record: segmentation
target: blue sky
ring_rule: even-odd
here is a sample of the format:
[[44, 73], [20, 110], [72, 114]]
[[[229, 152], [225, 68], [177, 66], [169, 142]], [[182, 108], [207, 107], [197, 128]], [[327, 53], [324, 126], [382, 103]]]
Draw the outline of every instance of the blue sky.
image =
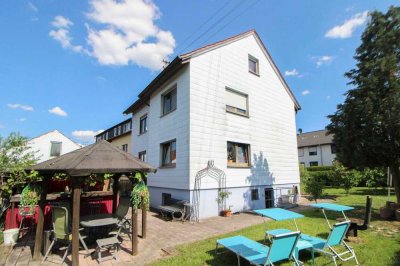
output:
[[136, 99], [138, 94], [157, 74], [163, 58], [172, 58], [178, 54], [251, 29], [256, 29], [303, 108], [297, 115], [297, 127], [302, 128], [304, 132], [323, 128], [328, 122], [327, 115], [334, 112], [337, 104], [344, 100], [343, 94], [348, 88], [343, 74], [354, 66], [353, 54], [360, 43], [360, 36], [367, 20], [366, 12], [377, 9], [383, 11], [399, 1], [317, 1], [211, 0], [195, 1], [179, 0], [163, 1], [121, 0], [116, 2], [111, 0], [67, 1], [44, 0], [18, 1], [7, 0], [0, 2], [0, 136], [5, 136], [12, 132], [18, 132], [28, 137], [33, 137], [56, 128], [81, 143], [89, 142], [94, 133], [126, 119], [121, 113]]

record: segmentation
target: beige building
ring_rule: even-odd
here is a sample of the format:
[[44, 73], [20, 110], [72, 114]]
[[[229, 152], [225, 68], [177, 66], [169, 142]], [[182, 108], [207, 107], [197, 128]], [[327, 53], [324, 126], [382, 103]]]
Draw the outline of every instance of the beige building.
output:
[[333, 135], [327, 134], [327, 130], [319, 130], [310, 132], [298, 134], [297, 137], [298, 149], [299, 163], [306, 167], [313, 166], [330, 166], [334, 160], [336, 156], [336, 147], [333, 143]]
[[131, 152], [131, 130], [132, 126], [131, 122], [131, 118], [128, 119], [118, 124], [113, 126], [106, 130], [96, 135], [96, 142], [103, 140], [106, 140], [113, 144], [119, 148], [127, 152]]

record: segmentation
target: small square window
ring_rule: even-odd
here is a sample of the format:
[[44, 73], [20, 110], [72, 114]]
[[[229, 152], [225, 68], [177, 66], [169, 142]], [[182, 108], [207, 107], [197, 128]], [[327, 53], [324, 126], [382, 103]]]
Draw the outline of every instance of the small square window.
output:
[[227, 165], [233, 167], [249, 167], [250, 165], [249, 155], [250, 153], [250, 145], [248, 144], [229, 142], [227, 142]]
[[147, 115], [145, 115], [141, 117], [140, 120], [140, 124], [139, 133], [142, 134], [146, 133], [147, 131]]
[[54, 156], [56, 157], [61, 155], [61, 150], [62, 142], [56, 142], [52, 141], [51, 143], [51, 147], [50, 156]]
[[163, 95], [162, 96], [162, 115], [165, 115], [169, 113], [174, 111], [177, 107], [177, 90], [175, 87], [174, 89]]
[[253, 56], [249, 55], [248, 59], [249, 71], [251, 73], [256, 74], [254, 75], [259, 75], [259, 63], [258, 59]]
[[172, 140], [161, 144], [161, 156], [162, 154], [161, 161], [161, 166], [164, 167], [175, 167], [176, 165], [176, 140]]
[[314, 166], [318, 166], [318, 161], [314, 161], [310, 162], [310, 167]]
[[162, 193], [162, 205], [164, 205], [169, 204], [169, 203], [171, 199], [172, 198], [170, 193]]
[[138, 155], [139, 159], [143, 161], [144, 162], [148, 161], [147, 160], [146, 151], [142, 151], [138, 153]]
[[317, 155], [317, 146], [311, 146], [313, 147], [308, 147], [309, 155], [309, 156], [313, 156]]
[[225, 97], [226, 97], [225, 102], [226, 100], [226, 111], [230, 113], [239, 114], [239, 115], [248, 116], [249, 112], [248, 111], [248, 95], [245, 94], [234, 90], [229, 88], [226, 88]]
[[251, 192], [251, 200], [254, 201], [259, 200], [259, 190], [257, 189], [252, 189]]
[[337, 149], [335, 144], [331, 144], [331, 152], [332, 154], [336, 154], [337, 150]]

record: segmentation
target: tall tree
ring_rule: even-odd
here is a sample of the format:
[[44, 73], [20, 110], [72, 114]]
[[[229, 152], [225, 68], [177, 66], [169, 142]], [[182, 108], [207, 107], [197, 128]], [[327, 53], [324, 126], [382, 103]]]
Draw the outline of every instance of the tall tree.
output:
[[353, 168], [376, 167], [390, 167], [396, 193], [397, 201], [400, 202], [400, 80], [400, 7], [390, 7], [386, 14], [376, 11], [370, 13], [370, 19], [365, 30], [362, 35], [362, 43], [357, 49], [354, 57], [357, 62], [356, 67], [344, 75], [351, 80], [348, 84], [354, 87], [347, 92], [345, 102], [337, 106], [337, 111], [332, 115], [328, 116], [331, 121], [327, 128], [330, 133], [334, 134], [334, 141], [338, 148], [337, 157], [345, 166]]

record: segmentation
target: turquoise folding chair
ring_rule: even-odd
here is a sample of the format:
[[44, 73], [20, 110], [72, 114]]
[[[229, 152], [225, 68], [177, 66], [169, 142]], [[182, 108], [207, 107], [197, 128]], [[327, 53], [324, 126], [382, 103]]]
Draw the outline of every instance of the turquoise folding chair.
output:
[[243, 258], [254, 265], [274, 265], [273, 263], [285, 260], [293, 260], [296, 266], [302, 265], [296, 258], [294, 255], [295, 248], [301, 232], [292, 232], [289, 233], [272, 236], [272, 243], [270, 247], [264, 245], [248, 238], [241, 236], [236, 236], [217, 240], [216, 249], [217, 255], [218, 245], [222, 246], [236, 254], [238, 261], [238, 265], [240, 265], [240, 258]]
[[[326, 240], [321, 238], [310, 236], [305, 234], [301, 234], [300, 238], [309, 242], [313, 245], [314, 250], [323, 254], [331, 256], [335, 266], [336, 264], [337, 266], [336, 259], [340, 259], [342, 261], [347, 261], [354, 258], [356, 262], [356, 265], [359, 265], [356, 255], [352, 247], [351, 247], [345, 243], [344, 238], [348, 229], [350, 225], [350, 221], [346, 221], [334, 224], [327, 239]], [[344, 252], [339, 253], [333, 248], [341, 246], [345, 248]], [[350, 256], [344, 257], [344, 256], [350, 253]]]

